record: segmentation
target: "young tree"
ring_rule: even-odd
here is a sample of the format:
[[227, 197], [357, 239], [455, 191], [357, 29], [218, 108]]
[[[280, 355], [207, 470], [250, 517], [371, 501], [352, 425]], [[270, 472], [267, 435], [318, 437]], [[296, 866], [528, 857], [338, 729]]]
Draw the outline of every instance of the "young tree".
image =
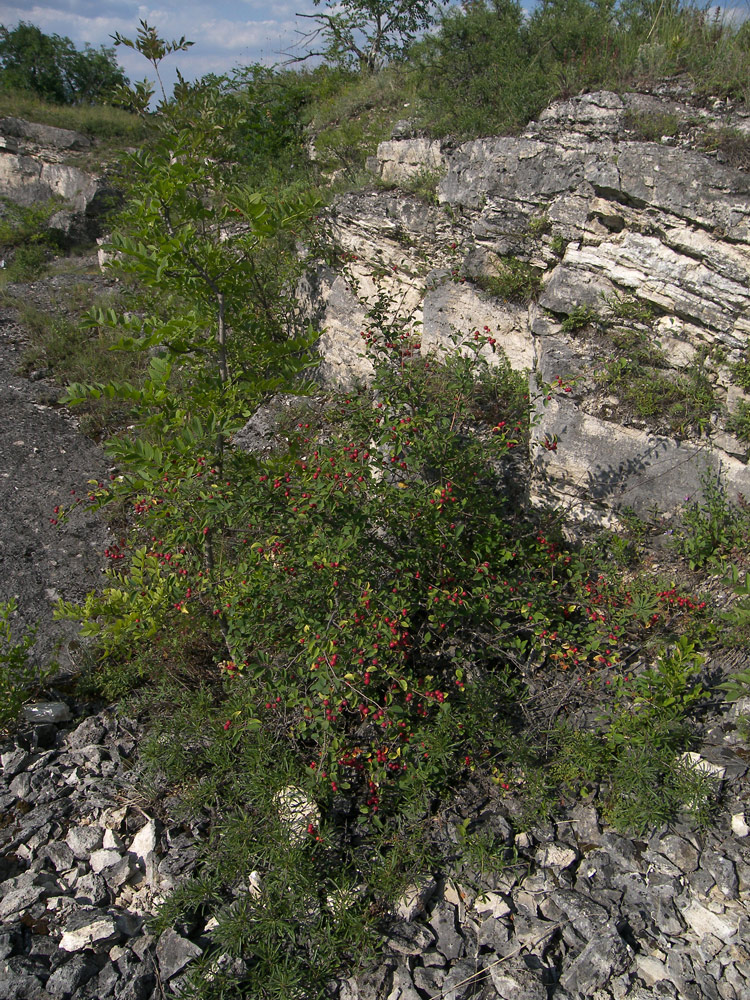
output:
[[384, 62], [401, 54], [417, 33], [434, 23], [438, 11], [448, 0], [347, 0], [313, 0], [316, 6], [325, 3], [326, 13], [297, 15], [316, 21], [316, 27], [305, 37], [306, 44], [314, 44], [319, 37], [324, 43], [324, 49], [309, 52], [304, 58], [321, 55], [332, 62], [349, 67], [354, 66], [370, 73]]
[[[133, 513], [133, 543], [142, 541], [142, 526], [179, 538], [179, 549], [201, 561], [207, 593], [213, 587], [227, 530], [224, 493], [204, 490], [204, 473], [217, 477], [229, 491], [230, 457], [225, 454], [225, 443], [268, 394], [298, 385], [297, 375], [311, 364], [312, 333], [278, 322], [266, 300], [269, 287], [259, 261], [273, 251], [275, 274], [288, 274], [286, 256], [296, 261], [295, 235], [314, 212], [317, 202], [313, 196], [288, 201], [265, 196], [238, 183], [231, 159], [232, 145], [224, 142], [210, 110], [220, 98], [219, 83], [192, 86], [180, 81], [174, 101], [164, 101], [155, 120], [156, 133], [146, 148], [125, 155], [125, 175], [130, 179], [131, 195], [109, 244], [114, 271], [131, 275], [148, 291], [148, 302], [126, 314], [98, 311], [89, 316], [90, 325], [115, 327], [122, 336], [116, 348], [147, 353], [150, 358], [143, 383], [76, 384], [69, 387], [67, 401], [73, 404], [89, 398], [118, 398], [133, 406], [134, 426], [108, 443], [108, 451], [124, 472], [101, 498], [102, 504], [115, 501]], [[145, 551], [134, 551], [131, 564], [137, 601], [143, 593], [163, 604], [160, 578], [151, 594], [144, 581]], [[144, 35], [154, 41], [154, 68], [173, 48], [143, 23]], [[131, 608], [122, 621], [140, 628], [145, 616]], [[113, 600], [118, 608], [124, 589], [121, 585], [102, 604], [92, 599], [98, 610]], [[169, 504], [155, 502], [168, 483]]]
[[19, 90], [31, 92], [45, 100], [55, 103], [68, 104], [94, 103], [104, 99], [115, 87], [127, 84], [126, 77], [114, 57], [114, 49], [102, 46], [95, 48], [86, 43], [82, 51], [77, 50], [70, 39], [54, 34], [49, 36], [32, 24], [21, 22], [12, 30], [0, 24], [0, 90]]

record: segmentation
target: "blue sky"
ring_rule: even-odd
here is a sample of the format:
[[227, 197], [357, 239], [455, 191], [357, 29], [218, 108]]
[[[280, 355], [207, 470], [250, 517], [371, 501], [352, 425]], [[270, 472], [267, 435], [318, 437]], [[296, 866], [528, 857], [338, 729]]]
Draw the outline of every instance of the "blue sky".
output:
[[[272, 3], [259, 0], [230, 0], [214, 5], [187, 0], [164, 0], [154, 6], [123, 0], [29, 0], [25, 2], [0, 0], [0, 23], [12, 28], [21, 20], [37, 25], [46, 33], [67, 36], [79, 47], [84, 43], [112, 45], [110, 35], [117, 31], [128, 37], [135, 37], [140, 18], [156, 26], [162, 36], [171, 39], [184, 35], [195, 43], [192, 48], [169, 58], [164, 65], [165, 80], [173, 78], [166, 65], [178, 66], [184, 77], [195, 78], [209, 72], [226, 72], [236, 65], [260, 61], [271, 64], [281, 61], [284, 53], [300, 39], [296, 31], [305, 30], [307, 22], [295, 17], [295, 12], [310, 13], [316, 9], [311, 0], [276, 0]], [[149, 75], [149, 65], [140, 55], [124, 47], [116, 49], [117, 59], [131, 79], [141, 79]]]

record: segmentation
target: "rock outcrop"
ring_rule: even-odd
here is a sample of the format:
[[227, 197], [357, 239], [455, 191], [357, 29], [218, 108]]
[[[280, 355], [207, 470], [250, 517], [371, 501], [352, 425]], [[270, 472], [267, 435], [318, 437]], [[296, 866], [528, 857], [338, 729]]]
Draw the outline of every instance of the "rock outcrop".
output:
[[52, 212], [48, 224], [50, 230], [71, 241], [92, 241], [99, 233], [98, 217], [112, 202], [114, 195], [111, 185], [106, 179], [67, 161], [70, 156], [89, 150], [92, 144], [87, 137], [74, 131], [28, 122], [19, 118], [7, 117], [0, 119], [0, 197], [24, 207], [45, 203], [59, 203], [57, 211]]
[[[533, 371], [536, 381], [565, 380], [571, 391], [536, 409], [535, 440], [559, 442], [559, 447], [535, 452], [535, 497], [566, 503], [574, 515], [610, 524], [619, 508], [675, 514], [687, 496], [699, 495], [705, 474], [722, 474], [731, 493], [749, 492], [748, 445], [727, 430], [727, 416], [749, 400], [733, 380], [733, 365], [743, 360], [750, 320], [750, 176], [741, 157], [728, 160], [714, 149], [728, 129], [742, 148], [750, 143], [750, 117], [731, 114], [723, 105], [707, 111], [681, 96], [619, 95], [603, 91], [554, 104], [519, 136], [475, 140], [456, 147], [418, 138], [382, 142], [369, 166], [389, 189], [346, 195], [336, 200], [331, 217], [333, 232], [346, 257], [340, 271], [321, 269], [304, 293], [325, 330], [320, 342], [323, 376], [341, 379], [364, 373], [359, 332], [369, 323], [368, 311], [380, 300], [405, 322], [422, 324], [422, 351], [449, 345], [451, 336], [488, 330], [504, 349], [514, 368]], [[509, 267], [539, 285], [538, 293], [516, 295], [506, 273]], [[662, 125], [671, 132], [659, 141], [643, 140]]]

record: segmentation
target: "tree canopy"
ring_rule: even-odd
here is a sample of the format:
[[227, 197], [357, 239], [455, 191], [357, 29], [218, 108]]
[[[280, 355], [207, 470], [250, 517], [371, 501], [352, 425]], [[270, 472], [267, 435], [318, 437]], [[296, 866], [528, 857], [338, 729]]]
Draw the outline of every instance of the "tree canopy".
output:
[[115, 87], [127, 82], [123, 70], [116, 62], [113, 48], [102, 46], [96, 48], [87, 43], [82, 50], [77, 49], [71, 39], [56, 34], [46, 35], [37, 26], [20, 21], [14, 29], [0, 24], [0, 91], [18, 90], [30, 92], [47, 101], [59, 104], [90, 104], [100, 102]]
[[318, 26], [307, 36], [307, 42], [314, 42], [319, 36], [324, 44], [324, 50], [310, 52], [309, 55], [322, 55], [335, 64], [349, 66], [353, 64], [371, 73], [385, 61], [400, 54], [419, 32], [434, 23], [438, 10], [447, 0], [356, 0], [345, 0], [338, 2], [331, 0], [314, 0], [316, 7], [325, 4], [327, 13], [299, 16], [312, 18]]

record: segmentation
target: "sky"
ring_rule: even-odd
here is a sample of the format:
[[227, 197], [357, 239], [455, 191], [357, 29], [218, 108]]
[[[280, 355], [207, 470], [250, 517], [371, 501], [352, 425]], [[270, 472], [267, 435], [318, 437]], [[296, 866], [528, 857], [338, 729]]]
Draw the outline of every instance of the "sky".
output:
[[[126, 0], [28, 0], [24, 2], [0, 0], [0, 24], [13, 28], [21, 20], [36, 25], [45, 33], [67, 36], [80, 48], [84, 43], [112, 45], [110, 36], [118, 31], [126, 37], [135, 38], [140, 18], [157, 27], [160, 36], [170, 39], [184, 37], [196, 43], [186, 52], [180, 52], [167, 58], [163, 65], [165, 82], [174, 79], [174, 67], [178, 67], [184, 77], [194, 80], [209, 72], [224, 73], [237, 66], [259, 61], [269, 65], [284, 61], [284, 55], [300, 38], [296, 31], [306, 31], [310, 23], [294, 16], [297, 12], [310, 13], [316, 10], [312, 0], [226, 0], [217, 4], [200, 3], [195, 0], [164, 0], [154, 7]], [[147, 78], [151, 67], [138, 53], [120, 45], [115, 52], [117, 60], [131, 80]]]

